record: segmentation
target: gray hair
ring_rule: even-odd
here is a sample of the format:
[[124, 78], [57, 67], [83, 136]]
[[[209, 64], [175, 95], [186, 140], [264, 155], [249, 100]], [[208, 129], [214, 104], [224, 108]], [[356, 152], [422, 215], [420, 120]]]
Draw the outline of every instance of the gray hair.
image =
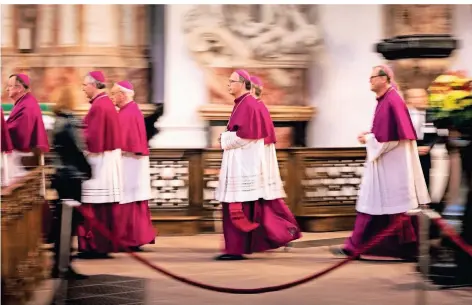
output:
[[121, 93], [122, 92], [128, 99], [129, 100], [133, 100], [135, 93], [135, 91], [133, 90], [128, 89], [121, 86], [117, 84], [115, 84], [115, 85]]
[[89, 75], [86, 75], [85, 79], [86, 83], [90, 84], [94, 84], [97, 89], [105, 89], [106, 87], [106, 85], [105, 84], [101, 82], [96, 80], [96, 79]]

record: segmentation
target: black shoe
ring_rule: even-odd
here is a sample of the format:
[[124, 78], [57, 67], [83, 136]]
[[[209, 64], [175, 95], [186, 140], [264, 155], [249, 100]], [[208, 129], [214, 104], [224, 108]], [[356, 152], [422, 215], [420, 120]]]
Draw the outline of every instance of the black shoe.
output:
[[248, 259], [242, 255], [237, 255], [223, 254], [214, 258], [214, 260], [221, 261], [230, 261], [243, 260]]
[[80, 259], [109, 259], [114, 258], [107, 253], [86, 252], [85, 252], [79, 252], [76, 257]]
[[[351, 252], [347, 250], [340, 247], [333, 247], [329, 249], [332, 254], [338, 257], [346, 258], [348, 257], [352, 257], [353, 255]], [[356, 260], [360, 258], [360, 256], [358, 256], [354, 258], [356, 259]]]
[[[78, 273], [71, 267], [69, 267], [69, 269], [65, 272], [64, 273], [62, 277], [63, 277], [64, 279], [79, 280], [83, 280], [89, 278], [88, 276]], [[59, 275], [61, 275], [58, 269], [54, 267], [51, 272], [51, 278], [59, 278], [62, 276]]]
[[65, 278], [69, 279], [78, 280], [84, 280], [89, 278], [89, 276], [82, 274], [81, 274], [77, 272], [71, 267], [69, 267], [69, 268], [65, 275]]

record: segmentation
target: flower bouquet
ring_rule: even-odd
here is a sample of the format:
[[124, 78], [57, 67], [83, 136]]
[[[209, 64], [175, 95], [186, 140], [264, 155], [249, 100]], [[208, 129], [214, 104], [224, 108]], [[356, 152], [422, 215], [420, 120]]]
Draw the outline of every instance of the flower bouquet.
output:
[[429, 102], [428, 117], [438, 129], [447, 129], [450, 131], [455, 131], [460, 133], [462, 138], [469, 138], [472, 134], [472, 78], [467, 77], [463, 71], [449, 72], [438, 77], [435, 80], [428, 89], [429, 93]]

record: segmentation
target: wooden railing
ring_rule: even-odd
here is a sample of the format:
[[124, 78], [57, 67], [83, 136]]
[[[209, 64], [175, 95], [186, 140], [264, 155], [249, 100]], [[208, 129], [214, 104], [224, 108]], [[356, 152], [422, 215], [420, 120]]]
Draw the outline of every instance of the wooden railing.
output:
[[[352, 229], [355, 213], [355, 203], [364, 165], [365, 153], [364, 148], [341, 148], [329, 149], [294, 148], [290, 149], [281, 149], [277, 152], [281, 174], [287, 194], [286, 203], [296, 216], [304, 231], [325, 231], [348, 230]], [[221, 204], [214, 199], [214, 191], [217, 184], [222, 154], [221, 150], [206, 149], [202, 150], [164, 149], [151, 151], [151, 180], [154, 197], [149, 204], [156, 224], [162, 235], [168, 233], [158, 224], [174, 220], [175, 228], [172, 233], [177, 235], [180, 227], [180, 233], [187, 234], [202, 232], [218, 232], [221, 225]], [[199, 225], [191, 226], [195, 232], [184, 230], [178, 219], [188, 222], [195, 221]]]
[[[364, 148], [326, 148], [322, 149], [306, 148], [290, 148], [277, 150], [281, 174], [287, 195], [286, 203], [296, 216], [303, 230], [316, 232], [344, 230], [352, 229], [355, 213], [355, 203], [363, 169], [365, 154]], [[150, 158], [151, 181], [153, 196], [149, 203], [154, 223], [161, 235], [174, 234], [195, 234], [201, 232], [219, 232], [221, 227], [221, 204], [214, 199], [214, 191], [218, 181], [218, 175], [221, 163], [222, 151], [215, 149], [152, 149]]]
[[37, 168], [7, 187], [2, 187], [1, 202], [1, 296], [1, 304], [21, 305], [26, 303], [40, 280], [44, 279], [44, 262], [42, 248], [42, 215], [44, 200], [40, 195], [41, 175], [41, 169]]

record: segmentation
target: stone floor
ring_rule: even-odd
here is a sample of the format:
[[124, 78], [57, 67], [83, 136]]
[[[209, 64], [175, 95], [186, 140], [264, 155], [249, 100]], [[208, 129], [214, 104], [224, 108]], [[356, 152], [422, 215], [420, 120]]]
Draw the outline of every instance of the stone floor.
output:
[[[232, 295], [203, 290], [181, 283], [155, 272], [124, 254], [117, 254], [113, 259], [103, 260], [77, 260], [73, 263], [78, 271], [92, 276], [87, 280], [67, 283], [67, 287], [63, 284], [56, 294], [56, 304], [92, 305], [185, 304], [193, 305], [272, 304], [286, 305], [291, 303], [299, 305], [309, 304], [336, 305], [362, 304], [403, 305], [416, 304], [418, 276], [414, 273], [412, 264], [393, 262], [358, 261], [346, 265], [316, 280], [300, 286], [279, 292], [255, 295]], [[204, 235], [184, 237], [159, 237], [155, 245], [145, 246], [146, 252], [140, 254], [145, 258], [179, 275], [213, 285], [241, 288], [261, 287], [289, 282], [311, 274], [334, 264], [340, 260], [332, 257], [323, 243], [313, 243], [312, 240], [323, 240], [326, 245], [345, 237], [347, 232], [316, 235], [306, 234], [302, 242], [287, 252], [282, 249], [268, 253], [253, 255], [250, 260], [235, 262], [218, 262], [211, 260], [217, 253], [222, 244], [221, 235]], [[432, 287], [427, 293], [427, 305], [453, 305], [472, 304], [472, 289], [468, 288], [453, 290], [437, 290]], [[59, 284], [49, 280], [37, 292], [35, 298], [29, 305], [47, 305], [51, 304], [53, 286]]]

